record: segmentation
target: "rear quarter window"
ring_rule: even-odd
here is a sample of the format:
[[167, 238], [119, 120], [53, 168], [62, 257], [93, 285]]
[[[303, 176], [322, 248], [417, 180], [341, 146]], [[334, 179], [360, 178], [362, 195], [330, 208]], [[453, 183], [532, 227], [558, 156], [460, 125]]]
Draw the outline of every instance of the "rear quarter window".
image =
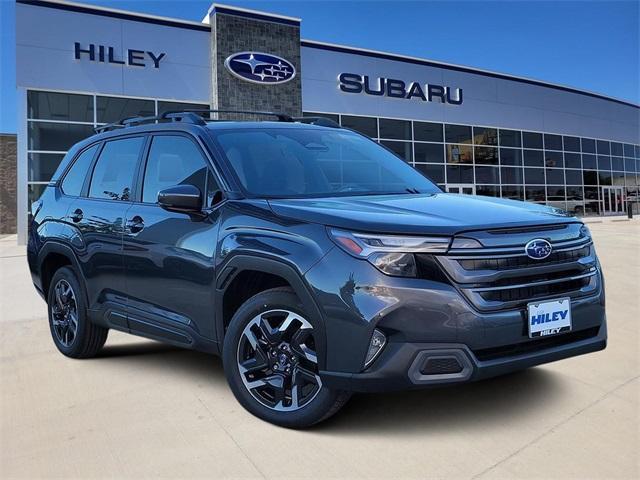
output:
[[79, 196], [80, 194], [93, 159], [98, 148], [98, 144], [96, 144], [83, 151], [77, 158], [67, 173], [62, 182], [62, 189], [65, 194], [72, 196]]

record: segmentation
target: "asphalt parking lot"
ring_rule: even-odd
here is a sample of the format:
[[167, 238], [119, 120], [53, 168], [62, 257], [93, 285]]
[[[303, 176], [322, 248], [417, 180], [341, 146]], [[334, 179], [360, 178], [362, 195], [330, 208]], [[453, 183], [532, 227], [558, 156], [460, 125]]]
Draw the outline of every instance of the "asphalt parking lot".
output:
[[177, 349], [112, 331], [101, 357], [77, 362], [58, 354], [49, 336], [45, 305], [30, 284], [23, 247], [15, 247], [15, 237], [0, 238], [0, 457], [0, 478], [140, 478], [144, 477], [273, 478], [419, 478], [446, 477], [469, 478], [639, 478], [640, 354], [640, 220], [590, 223], [606, 278], [609, 343], [607, 350], [479, 383], [440, 389], [377, 395], [358, 395], [333, 419], [309, 431], [289, 431], [260, 421], [241, 409], [226, 385], [219, 358]]

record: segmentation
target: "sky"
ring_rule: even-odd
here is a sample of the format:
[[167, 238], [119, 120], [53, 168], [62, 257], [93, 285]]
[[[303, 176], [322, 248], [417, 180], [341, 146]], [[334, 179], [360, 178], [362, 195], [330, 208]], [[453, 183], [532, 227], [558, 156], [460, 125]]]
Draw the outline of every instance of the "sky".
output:
[[[378, 50], [468, 66], [537, 79], [595, 92], [640, 104], [640, 1], [528, 1], [522, 0], [500, 1], [426, 1], [376, 1], [220, 0], [221, 3], [302, 18], [302, 38]], [[0, 0], [0, 132], [15, 132], [15, 5], [13, 0]], [[200, 21], [212, 2], [207, 0], [83, 0], [84, 3], [171, 17]]]

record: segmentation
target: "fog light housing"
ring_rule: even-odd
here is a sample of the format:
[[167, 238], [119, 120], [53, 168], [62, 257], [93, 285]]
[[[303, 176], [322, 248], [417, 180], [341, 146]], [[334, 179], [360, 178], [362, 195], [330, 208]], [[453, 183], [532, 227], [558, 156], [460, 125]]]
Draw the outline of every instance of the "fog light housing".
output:
[[379, 329], [374, 329], [370, 342], [369, 348], [365, 360], [365, 369], [375, 360], [386, 344], [386, 337]]

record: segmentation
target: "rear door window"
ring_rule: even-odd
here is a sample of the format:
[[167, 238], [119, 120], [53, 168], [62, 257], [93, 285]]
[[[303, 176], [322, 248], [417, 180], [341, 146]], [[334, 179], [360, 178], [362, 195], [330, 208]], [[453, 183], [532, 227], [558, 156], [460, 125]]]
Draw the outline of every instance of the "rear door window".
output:
[[144, 137], [135, 137], [108, 141], [105, 145], [97, 161], [93, 173], [88, 197], [125, 201], [132, 200], [134, 178], [139, 155], [144, 142]]
[[62, 190], [66, 195], [75, 196], [81, 195], [82, 189], [91, 164], [99, 144], [97, 144], [88, 148], [81, 153], [75, 161], [66, 175], [62, 183]]

